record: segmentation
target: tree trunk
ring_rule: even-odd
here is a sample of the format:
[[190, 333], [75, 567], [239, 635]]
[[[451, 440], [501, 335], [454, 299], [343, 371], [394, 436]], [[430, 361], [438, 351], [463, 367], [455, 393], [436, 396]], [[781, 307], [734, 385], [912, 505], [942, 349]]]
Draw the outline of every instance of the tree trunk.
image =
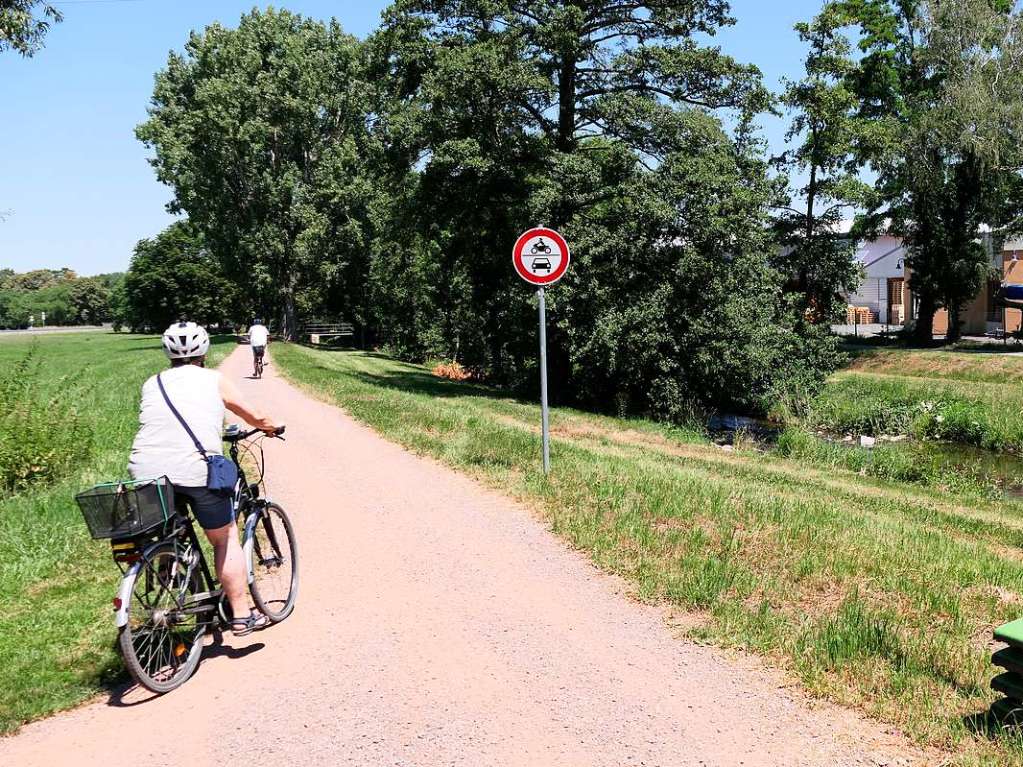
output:
[[286, 287], [283, 296], [283, 301], [282, 334], [284, 340], [293, 342], [298, 340], [298, 330], [297, 315], [294, 296], [292, 287], [290, 285]]
[[557, 148], [562, 152], [569, 153], [573, 151], [575, 147], [576, 84], [576, 61], [574, 57], [567, 56], [562, 61], [559, 73], [559, 106]]
[[958, 307], [950, 307], [948, 310], [948, 326], [946, 338], [946, 343], [953, 343], [960, 340], [962, 332], [961, 314]]
[[913, 334], [913, 339], [917, 344], [927, 346], [931, 345], [933, 341], [933, 323], [936, 310], [936, 305], [932, 296], [921, 294], [917, 312], [916, 323]]

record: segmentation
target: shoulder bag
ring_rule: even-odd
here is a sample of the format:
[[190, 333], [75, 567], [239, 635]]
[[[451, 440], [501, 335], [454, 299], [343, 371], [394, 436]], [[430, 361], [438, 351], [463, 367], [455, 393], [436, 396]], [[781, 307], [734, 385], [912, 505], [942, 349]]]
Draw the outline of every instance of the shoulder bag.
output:
[[207, 464], [207, 489], [216, 493], [225, 494], [233, 493], [239, 477], [237, 465], [231, 460], [220, 454], [209, 455], [191, 429], [170, 400], [167, 394], [159, 374], [157, 374], [157, 382], [163, 397], [169, 408], [192, 440], [203, 459]]

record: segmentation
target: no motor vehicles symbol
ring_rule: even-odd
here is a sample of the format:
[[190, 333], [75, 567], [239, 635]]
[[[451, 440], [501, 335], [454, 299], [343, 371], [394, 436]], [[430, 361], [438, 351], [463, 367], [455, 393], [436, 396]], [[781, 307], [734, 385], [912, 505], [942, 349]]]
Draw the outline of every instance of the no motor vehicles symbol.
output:
[[557, 282], [567, 271], [570, 260], [570, 252], [566, 241], [557, 231], [545, 228], [534, 228], [522, 234], [516, 242], [513, 251], [513, 264], [520, 277], [533, 285], [544, 286]]

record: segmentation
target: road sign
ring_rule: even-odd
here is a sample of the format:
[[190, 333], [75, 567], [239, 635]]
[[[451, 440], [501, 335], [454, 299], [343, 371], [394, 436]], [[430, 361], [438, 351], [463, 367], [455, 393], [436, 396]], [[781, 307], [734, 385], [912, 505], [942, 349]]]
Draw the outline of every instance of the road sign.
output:
[[518, 238], [513, 249], [513, 263], [518, 275], [527, 282], [538, 287], [540, 354], [542, 447], [543, 472], [548, 473], [550, 469], [548, 393], [547, 389], [546, 316], [545, 286], [555, 283], [566, 273], [570, 260], [570, 251], [566, 240], [555, 230], [539, 227], [527, 231]]
[[570, 252], [567, 242], [559, 233], [551, 229], [539, 227], [523, 233], [516, 242], [513, 251], [513, 263], [519, 276], [531, 284], [542, 287], [557, 282], [567, 271], [570, 260]]

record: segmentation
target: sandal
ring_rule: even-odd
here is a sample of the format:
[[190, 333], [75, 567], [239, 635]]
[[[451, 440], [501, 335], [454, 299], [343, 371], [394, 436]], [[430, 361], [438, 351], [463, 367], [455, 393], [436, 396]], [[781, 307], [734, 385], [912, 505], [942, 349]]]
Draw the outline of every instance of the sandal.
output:
[[230, 621], [231, 629], [234, 636], [238, 637], [247, 635], [255, 631], [263, 629], [270, 625], [271, 621], [266, 615], [253, 608], [247, 617], [243, 618], [235, 618]]

